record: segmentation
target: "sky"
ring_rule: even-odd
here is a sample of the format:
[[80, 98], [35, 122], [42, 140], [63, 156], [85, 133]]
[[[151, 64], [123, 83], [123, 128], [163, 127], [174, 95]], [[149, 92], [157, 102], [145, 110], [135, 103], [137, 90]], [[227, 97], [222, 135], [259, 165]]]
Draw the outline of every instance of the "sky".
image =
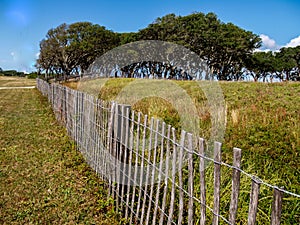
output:
[[63, 23], [72, 24], [70, 23], [87, 21], [104, 26], [108, 29], [117, 32], [134, 32], [146, 27], [156, 19], [170, 13], [183, 16], [196, 12], [204, 12], [202, 13], [214, 12], [222, 22], [226, 23], [231, 22], [241, 28], [258, 35], [262, 38], [263, 44], [261, 50], [277, 50], [283, 47], [294, 47], [300, 44], [300, 0], [144, 0], [86, 0], [82, 1], [70, 0], [0, 0], [0, 67], [4, 70], [8, 70], [12, 69], [25, 72], [35, 71], [34, 65], [38, 56], [39, 50], [39, 43], [45, 37], [48, 30], [56, 27]]

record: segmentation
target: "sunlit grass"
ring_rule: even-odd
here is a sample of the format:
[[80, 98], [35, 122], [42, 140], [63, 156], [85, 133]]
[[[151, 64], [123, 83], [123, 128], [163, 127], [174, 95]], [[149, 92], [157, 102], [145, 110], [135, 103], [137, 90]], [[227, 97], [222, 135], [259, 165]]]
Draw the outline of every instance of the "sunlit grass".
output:
[[30, 86], [35, 86], [36, 84], [36, 83], [35, 79], [28, 79], [24, 78], [16, 77], [0, 76], [0, 87], [13, 87]]
[[[271, 84], [246, 82], [219, 82], [223, 91], [227, 113], [227, 121], [222, 154], [223, 162], [232, 163], [232, 147], [238, 147], [242, 149], [242, 169], [251, 174], [258, 176], [265, 181], [273, 185], [282, 186], [287, 190], [299, 194], [300, 190], [299, 158], [300, 152], [300, 83], [275, 83]], [[157, 96], [140, 100], [133, 105], [133, 109], [163, 120], [176, 128], [181, 129], [178, 112], [171, 103]], [[206, 105], [205, 95], [196, 83], [191, 81], [176, 81], [176, 84], [183, 88], [191, 97], [198, 111], [200, 129], [200, 135], [205, 138], [209, 138], [211, 125], [209, 111]], [[105, 85], [98, 89], [100, 98], [106, 100], [114, 100], [133, 79], [110, 79], [105, 81]], [[281, 224], [297, 224], [300, 220], [299, 214], [300, 210], [299, 199], [285, 195], [284, 200]], [[257, 219], [259, 224], [269, 223], [271, 210], [272, 192], [270, 188], [263, 186], [261, 190], [261, 197]], [[247, 219], [251, 180], [246, 177], [242, 177], [241, 192], [238, 220], [241, 224], [245, 224]], [[222, 200], [221, 204], [224, 214], [228, 211], [230, 195], [230, 172], [225, 169], [222, 176]], [[208, 202], [211, 201], [212, 189], [208, 187]], [[97, 90], [97, 86], [93, 86], [93, 91]]]
[[64, 128], [58, 125], [47, 100], [36, 90], [0, 90], [0, 160], [1, 164], [0, 171], [0, 224], [118, 224], [117, 215], [114, 211], [113, 202], [108, 196], [106, 186], [89, 167], [75, 145], [68, 137]]

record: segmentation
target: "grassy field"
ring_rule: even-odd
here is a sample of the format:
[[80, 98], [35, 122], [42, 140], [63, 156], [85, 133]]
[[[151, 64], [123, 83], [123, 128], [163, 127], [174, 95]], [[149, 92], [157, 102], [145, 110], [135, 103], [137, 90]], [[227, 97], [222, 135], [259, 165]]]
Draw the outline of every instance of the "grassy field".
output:
[[[227, 122], [224, 140], [222, 157], [225, 162], [232, 163], [232, 147], [238, 147], [242, 149], [242, 169], [251, 174], [258, 176], [263, 180], [273, 185], [282, 186], [287, 190], [299, 194], [300, 192], [300, 168], [299, 164], [300, 156], [300, 83], [275, 83], [271, 84], [265, 83], [239, 82], [220, 82], [226, 104], [227, 112]], [[178, 113], [170, 103], [160, 98], [154, 97], [140, 100], [133, 105], [134, 110], [143, 112], [145, 114], [162, 119], [176, 128], [180, 129], [180, 118]], [[176, 81], [175, 83], [184, 89], [193, 100], [198, 111], [199, 121], [201, 129], [200, 134], [202, 137], [209, 138], [211, 125], [211, 120], [209, 112], [206, 105], [206, 99], [204, 94], [196, 83], [191, 81]], [[89, 83], [66, 83], [67, 86], [84, 90], [88, 90], [94, 93], [99, 92], [99, 98], [106, 100], [114, 100], [125, 87], [131, 83], [134, 79], [109, 79], [100, 89], [101, 83], [97, 87], [97, 82]], [[298, 224], [300, 221], [300, 200], [286, 195], [284, 196], [282, 224]], [[259, 209], [258, 224], [264, 224], [269, 223], [269, 217], [271, 210], [270, 204], [272, 199], [272, 191], [267, 188], [262, 188]], [[242, 198], [245, 202], [249, 200], [250, 181], [246, 181], [249, 183], [242, 188]], [[247, 204], [242, 204], [240, 211], [245, 212], [240, 217], [247, 218], [247, 212], [248, 208]], [[223, 199], [230, 192], [222, 192]], [[222, 186], [224, 190], [228, 190], [231, 186]], [[221, 204], [224, 208], [228, 207], [227, 203]], [[228, 185], [225, 180], [223, 185]], [[222, 172], [226, 175], [226, 170]]]
[[[268, 179], [276, 178], [285, 179], [292, 179], [294, 184], [289, 185], [292, 190], [300, 192], [300, 175], [299, 171], [300, 147], [300, 83], [275, 83], [271, 84], [263, 83], [241, 82], [219, 82], [223, 93], [227, 110], [227, 120], [224, 144], [224, 152], [231, 154], [233, 147], [237, 147], [242, 148], [243, 152], [244, 160], [255, 162], [255, 166], [251, 169], [252, 173]], [[154, 117], [160, 118], [172, 125], [176, 128], [180, 129], [180, 119], [178, 114], [172, 105], [163, 99], [154, 97], [139, 100], [133, 105], [133, 109], [137, 110]], [[210, 134], [211, 119], [204, 94], [196, 83], [188, 81], [176, 81], [175, 83], [185, 90], [192, 99], [198, 111], [199, 121], [201, 129], [200, 136], [208, 139]], [[133, 79], [109, 79], [102, 88], [99, 88], [99, 98], [106, 100], [115, 100], [121, 90], [133, 81]], [[91, 87], [87, 81], [87, 87], [79, 87], [85, 90], [94, 90], [98, 87]], [[73, 88], [77, 88], [77, 83], [66, 84]], [[225, 154], [224, 158], [229, 160], [232, 157]]]
[[[105, 185], [88, 166], [72, 141], [68, 138], [64, 128], [58, 125], [47, 100], [35, 89], [28, 90], [22, 89], [0, 90], [0, 210], [0, 224], [118, 224], [117, 220], [118, 216], [114, 211], [112, 200], [107, 197], [107, 190]], [[0, 86], [25, 86], [36, 85], [34, 80], [8, 78], [0, 77]]]
[[35, 83], [35, 79], [30, 79], [15, 77], [0, 76], [0, 87], [18, 87], [35, 86], [36, 82]]

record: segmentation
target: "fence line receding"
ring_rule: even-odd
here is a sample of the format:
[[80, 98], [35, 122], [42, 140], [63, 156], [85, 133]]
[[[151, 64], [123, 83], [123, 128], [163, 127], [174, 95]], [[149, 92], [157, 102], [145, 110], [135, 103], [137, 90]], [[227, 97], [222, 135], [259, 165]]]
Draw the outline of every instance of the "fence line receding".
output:
[[[37, 87], [51, 102], [55, 116], [67, 129], [68, 134], [75, 142], [88, 163], [102, 179], [107, 181], [110, 195], [115, 199], [116, 209], [120, 211], [129, 224], [207, 224], [239, 224], [244, 223], [255, 224], [258, 212], [260, 189], [265, 183], [256, 177], [252, 176], [241, 170], [241, 149], [233, 148], [233, 166], [222, 162], [221, 143], [215, 142], [213, 146], [213, 157], [209, 157], [205, 154], [208, 146], [203, 139], [182, 130], [179, 136], [175, 129], [161, 121], [146, 116], [131, 110], [130, 106], [100, 100], [88, 94], [56, 84], [50, 84], [38, 78]], [[277, 187], [267, 184], [273, 190], [273, 197], [270, 203], [270, 212], [268, 216], [271, 224], [280, 224], [283, 199], [284, 194], [299, 200], [300, 196]], [[245, 175], [248, 180], [248, 190], [243, 192], [247, 197], [241, 201], [241, 175]], [[241, 218], [239, 213], [240, 205], [248, 204], [246, 218]], [[221, 204], [222, 200], [228, 191], [228, 200]], [[226, 191], [222, 190], [226, 184]]]

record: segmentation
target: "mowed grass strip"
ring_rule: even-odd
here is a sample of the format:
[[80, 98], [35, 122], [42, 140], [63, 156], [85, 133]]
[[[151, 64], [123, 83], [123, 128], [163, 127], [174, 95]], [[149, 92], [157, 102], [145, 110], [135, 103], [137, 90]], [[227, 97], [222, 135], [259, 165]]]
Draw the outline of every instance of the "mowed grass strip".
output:
[[0, 160], [1, 164], [0, 171], [0, 224], [117, 224], [117, 215], [114, 211], [112, 200], [108, 198], [106, 186], [89, 167], [68, 137], [64, 128], [58, 125], [47, 101], [36, 89], [28, 90], [16, 89], [14, 90], [0, 90]]
[[18, 87], [35, 86], [36, 84], [36, 83], [35, 79], [28, 79], [24, 78], [16, 77], [0, 76], [0, 87]]

